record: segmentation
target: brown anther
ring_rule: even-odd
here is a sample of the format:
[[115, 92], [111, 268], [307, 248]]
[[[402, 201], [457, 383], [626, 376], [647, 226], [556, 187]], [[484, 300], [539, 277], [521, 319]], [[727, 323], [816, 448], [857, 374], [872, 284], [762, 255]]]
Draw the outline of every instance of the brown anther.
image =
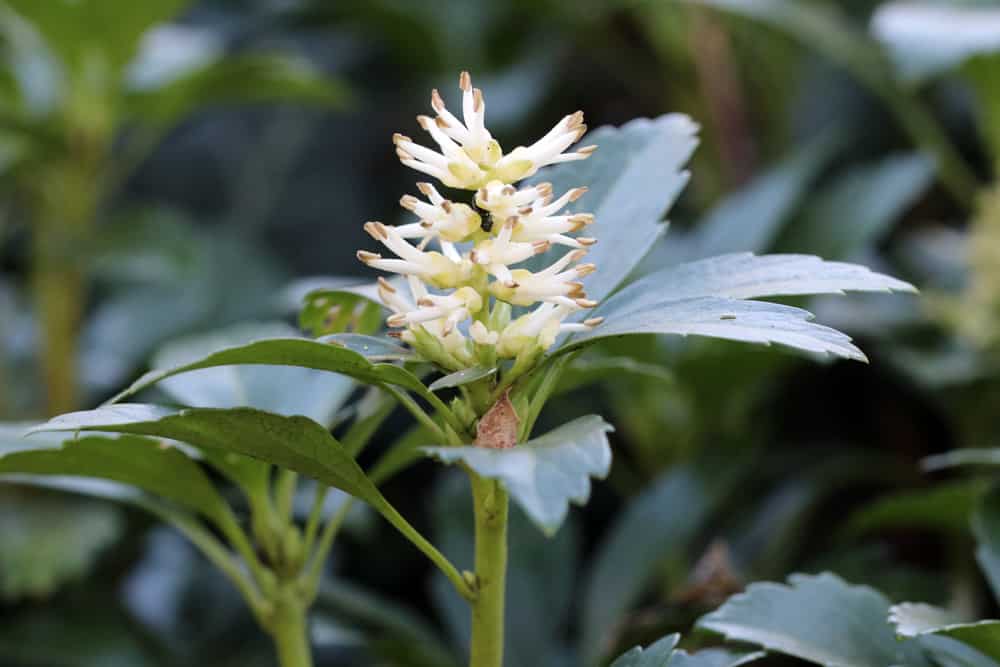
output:
[[485, 188], [480, 188], [477, 193], [477, 198], [483, 202], [488, 202], [488, 190]]
[[603, 317], [597, 317], [584, 320], [583, 324], [588, 327], [592, 328], [598, 326], [604, 322], [605, 318]]
[[436, 116], [434, 120], [435, 124], [440, 128], [446, 128], [450, 127], [446, 119], [440, 116]]
[[592, 246], [597, 243], [597, 239], [592, 237], [579, 237], [575, 240], [582, 246], [588, 247]]
[[577, 225], [576, 231], [581, 228], [588, 226], [593, 223], [595, 218], [593, 214], [575, 214], [570, 216], [569, 220], [572, 224]]
[[536, 191], [539, 197], [544, 197], [551, 196], [552, 192], [552, 187], [551, 183], [542, 183], [535, 186]]
[[484, 101], [482, 91], [477, 88], [474, 91], [474, 103], [473, 107], [474, 111], [479, 112], [483, 107]]
[[599, 303], [596, 301], [584, 298], [575, 298], [576, 303], [579, 307], [587, 309], [596, 307]]
[[431, 96], [431, 105], [434, 110], [440, 113], [445, 107], [443, 100], [440, 95], [438, 90], [436, 89], [432, 89]]
[[578, 140], [583, 137], [586, 132], [588, 128], [586, 124], [581, 124], [576, 130], [576, 135], [575, 140]]
[[506, 185], [501, 191], [502, 194], [506, 196], [512, 196], [516, 193], [516, 189], [511, 185]]
[[363, 228], [368, 234], [377, 240], [385, 240], [388, 236], [388, 232], [385, 226], [379, 222], [374, 221], [370, 222], [366, 222]]
[[541, 240], [532, 242], [532, 244], [535, 254], [541, 254], [548, 251], [551, 246], [551, 242], [547, 240]]
[[573, 251], [570, 255], [570, 261], [575, 262], [579, 261], [586, 256], [587, 252], [585, 249], [579, 249]]
[[395, 289], [388, 280], [381, 276], [377, 277], [377, 282], [380, 288], [391, 294], [397, 293], [396, 287]]
[[408, 142], [412, 142], [411, 138], [398, 132], [393, 134], [392, 138], [394, 145], [404, 141]]
[[426, 221], [423, 220], [419, 223], [421, 227], [425, 229], [429, 229], [433, 228], [433, 223]]
[[417, 305], [423, 307], [432, 307], [435, 305], [433, 300], [428, 297], [423, 297], [417, 301]]
[[443, 328], [441, 333], [445, 336], [448, 336], [454, 329], [455, 324], [451, 319], [446, 320]]
[[513, 229], [517, 224], [519, 222], [519, 218], [516, 216], [509, 216], [504, 222], [504, 227]]
[[362, 250], [358, 250], [356, 254], [357, 258], [362, 262], [367, 264], [368, 263], [381, 259], [381, 255], [380, 254]]
[[401, 313], [397, 313], [390, 316], [386, 319], [386, 324], [390, 327], [400, 327], [405, 326], [407, 320], [406, 315]]
[[566, 117], [567, 125], [568, 129], [572, 129], [582, 124], [584, 119], [583, 111], [579, 110], [574, 113]]
[[596, 145], [591, 145], [578, 149], [574, 152], [588, 156], [595, 152], [599, 146]]
[[429, 183], [425, 182], [417, 182], [416, 185], [419, 191], [426, 196], [430, 197], [434, 190], [433, 186]]
[[392, 331], [388, 331], [390, 332], [386, 332], [386, 335], [392, 338], [397, 339], [402, 339], [403, 333], [404, 332]]
[[452, 202], [448, 200], [444, 200], [441, 204], [442, 209], [447, 213], [451, 213], [452, 209]]
[[527, 206], [523, 208], [518, 210], [519, 215], [521, 215], [525, 216], [529, 215], [533, 212], [533, 208], [531, 206]]
[[399, 201], [400, 206], [408, 210], [414, 210], [419, 201], [418, 199], [411, 195], [407, 194], [402, 196]]
[[512, 279], [503, 282], [504, 286], [510, 289], [514, 289], [518, 287], [519, 287], [519, 283]]
[[461, 71], [459, 79], [459, 85], [461, 90], [466, 91], [470, 91], [472, 86], [470, 74], [466, 71]]
[[418, 123], [423, 129], [428, 130], [434, 121], [429, 117], [425, 115], [417, 115], [416, 119]]
[[585, 187], [578, 187], [570, 191], [569, 201], [573, 202], [577, 200], [581, 197], [588, 192], [589, 188]]
[[574, 269], [579, 277], [584, 277], [596, 271], [596, 265], [592, 263], [586, 264], [581, 264], [575, 267]]
[[401, 148], [397, 147], [396, 149], [396, 153], [399, 158], [403, 160], [412, 160], [413, 156]]

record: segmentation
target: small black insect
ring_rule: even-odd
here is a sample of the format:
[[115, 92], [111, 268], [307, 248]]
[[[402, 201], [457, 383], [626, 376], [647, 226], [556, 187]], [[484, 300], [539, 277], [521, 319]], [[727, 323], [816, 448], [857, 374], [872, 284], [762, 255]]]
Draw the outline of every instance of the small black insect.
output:
[[494, 223], [492, 215], [482, 215], [481, 218], [481, 228], [484, 232], [489, 233], [491, 232], [494, 225]]

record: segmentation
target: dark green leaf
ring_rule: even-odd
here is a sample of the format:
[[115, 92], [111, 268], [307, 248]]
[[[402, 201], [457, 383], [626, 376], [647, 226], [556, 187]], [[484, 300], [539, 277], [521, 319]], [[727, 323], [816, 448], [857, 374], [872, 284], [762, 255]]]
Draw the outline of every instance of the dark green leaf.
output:
[[621, 656], [612, 663], [611, 667], [666, 667], [674, 650], [680, 638], [680, 634], [670, 634], [644, 649], [640, 647], [635, 647]]
[[983, 497], [972, 518], [971, 524], [973, 532], [978, 543], [976, 551], [976, 558], [991, 588], [995, 599], [1000, 601], [1000, 489], [995, 488]]
[[960, 480], [955, 482], [940, 484], [922, 490], [897, 492], [869, 503], [852, 516], [843, 531], [849, 535], [857, 535], [885, 528], [927, 528], [965, 535], [969, 517], [989, 486], [981, 480]]
[[[75, 440], [66, 441], [60, 449], [46, 449], [11, 453], [0, 458], [0, 475], [44, 475], [93, 477], [131, 485], [216, 520], [224, 521], [223, 516], [229, 512], [228, 507], [200, 466], [174, 446], [148, 438], [136, 437], [113, 438], [90, 436]], [[80, 423], [80, 430], [87, 430], [82, 421], [68, 414], [66, 421]], [[77, 430], [62, 426], [60, 430]]]
[[900, 217], [931, 184], [934, 174], [934, 164], [925, 155], [893, 155], [873, 165], [853, 168], [818, 195], [807, 208], [802, 220], [793, 225], [781, 239], [778, 248], [792, 252], [804, 252], [821, 256], [828, 259], [845, 259], [881, 240]]
[[585, 357], [574, 360], [563, 368], [557, 389], [558, 394], [568, 392], [606, 380], [625, 378], [646, 379], [663, 386], [673, 385], [675, 381], [673, 374], [663, 366], [640, 362], [630, 357]]
[[438, 379], [429, 386], [430, 391], [435, 391], [462, 386], [493, 375], [497, 369], [493, 368], [473, 367], [452, 373]]
[[928, 662], [915, 642], [898, 640], [887, 621], [890, 602], [873, 588], [850, 585], [831, 573], [818, 575], [791, 575], [789, 584], [761, 583], [751, 584], [744, 593], [732, 597], [722, 607], [699, 620], [698, 626], [725, 635], [728, 639], [761, 645], [767, 649], [829, 667], [885, 667], [889, 665], [928, 666]]
[[[370, 384], [395, 384], [424, 395], [428, 392], [417, 377], [402, 367], [384, 363], [374, 363], [357, 350], [365, 346], [353, 337], [340, 344], [338, 335], [325, 338], [325, 342], [294, 338], [271, 338], [231, 347], [212, 353], [200, 359], [170, 368], [150, 371], [111, 401], [116, 402], [160, 381], [185, 372], [206, 368], [247, 364], [293, 366], [340, 373]], [[378, 339], [372, 339], [369, 348], [375, 352], [375, 359], [384, 358], [392, 349], [403, 350], [389, 343], [383, 343]]]
[[322, 426], [304, 417], [286, 417], [251, 409], [200, 409], [174, 410], [157, 406], [122, 404], [57, 417], [38, 429], [53, 431], [105, 431], [171, 438], [204, 449], [243, 454], [296, 471], [362, 499], [378, 509], [385, 507], [385, 501], [358, 465]]
[[596, 144], [600, 148], [587, 160], [566, 163], [540, 173], [536, 180], [550, 181], [557, 196], [572, 188], [586, 185], [590, 191], [578, 202], [576, 210], [594, 213], [596, 221], [587, 232], [601, 241], [589, 251], [588, 261], [596, 263], [601, 269], [584, 280], [588, 295], [595, 300], [601, 300], [614, 291], [640, 262], [665, 229], [661, 220], [688, 181], [688, 173], [682, 169], [698, 143], [696, 136], [697, 126], [686, 116], [674, 114], [652, 119], [637, 119], [619, 128], [602, 127], [582, 138], [582, 145]]
[[306, 295], [299, 317], [299, 325], [313, 336], [318, 336], [346, 331], [369, 335], [376, 333], [382, 323], [383, 306], [359, 294], [341, 289], [326, 289], [312, 290]]
[[546, 534], [554, 534], [565, 518], [571, 502], [582, 505], [589, 499], [591, 475], [602, 479], [607, 475], [611, 462], [611, 451], [606, 435], [614, 429], [597, 415], [579, 418], [528, 442], [503, 450], [472, 446], [456, 447], [429, 447], [424, 451], [446, 463], [464, 463], [483, 477], [500, 480], [513, 499]]

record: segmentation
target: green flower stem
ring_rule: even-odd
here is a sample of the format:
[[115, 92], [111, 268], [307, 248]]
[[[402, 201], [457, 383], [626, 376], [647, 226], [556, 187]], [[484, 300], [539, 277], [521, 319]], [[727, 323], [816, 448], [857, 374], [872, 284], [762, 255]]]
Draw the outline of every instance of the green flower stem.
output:
[[308, 606], [295, 586], [287, 586], [278, 591], [270, 628], [277, 652], [280, 667], [313, 667], [309, 635], [308, 618]]
[[420, 550], [433, 563], [437, 566], [453, 585], [458, 593], [467, 600], [474, 601], [478, 595], [467, 580], [449, 560], [408, 522], [393, 506], [383, 499], [383, 506], [376, 508], [383, 516], [387, 520]]
[[263, 565], [258, 558], [255, 549], [231, 512], [227, 511], [217, 519], [217, 524], [221, 532], [244, 561], [258, 583], [271, 579], [271, 574]]
[[322, 512], [330, 487], [322, 484], [317, 483], [313, 503], [307, 521], [304, 536], [303, 550], [305, 554], [310, 554], [315, 541], [322, 517]]
[[[417, 421], [442, 441], [446, 440], [446, 434], [430, 415], [429, 415], [407, 394], [403, 391], [388, 385], [382, 387], [389, 393], [405, 408], [417, 419]], [[450, 415], [450, 410], [444, 408]]]
[[292, 519], [294, 499], [297, 485], [298, 475], [293, 470], [281, 469], [275, 489], [275, 500], [279, 519], [283, 525], [289, 525]]
[[476, 599], [472, 601], [472, 634], [471, 638], [470, 667], [502, 667], [504, 642], [504, 612], [507, 564], [507, 548], [508, 496], [498, 482], [471, 474], [475, 519], [475, 545]]
[[528, 439], [542, 409], [556, 388], [565, 366], [577, 356], [580, 352], [572, 352], [554, 359], [544, 371], [540, 384], [532, 393], [527, 414], [523, 415], [520, 427], [519, 440], [523, 442]]
[[306, 551], [309, 564], [302, 580], [306, 593], [306, 598], [312, 601], [317, 593], [322, 573], [322, 567], [333, 545], [335, 538], [350, 512], [354, 499], [349, 497], [328, 521], [325, 526], [314, 551], [310, 552], [308, 546]]

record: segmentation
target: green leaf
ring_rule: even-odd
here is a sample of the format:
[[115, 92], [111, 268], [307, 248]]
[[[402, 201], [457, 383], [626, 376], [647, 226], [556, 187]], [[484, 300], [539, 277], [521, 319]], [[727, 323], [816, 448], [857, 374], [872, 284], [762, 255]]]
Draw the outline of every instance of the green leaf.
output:
[[[240, 365], [199, 370], [166, 379], [159, 386], [173, 399], [184, 406], [213, 408], [250, 407], [287, 416], [303, 415], [323, 424], [330, 424], [357, 385], [348, 377], [305, 368], [272, 366]], [[224, 349], [267, 338], [296, 336], [295, 329], [283, 323], [253, 323], [238, 325], [208, 333], [178, 339], [162, 347], [153, 358], [154, 368], [171, 368], [186, 365]]]
[[60, 416], [37, 428], [49, 431], [105, 431], [171, 438], [203, 449], [238, 453], [256, 458], [303, 474], [362, 499], [378, 509], [386, 507], [385, 501], [357, 464], [327, 430], [315, 422], [303, 417], [286, 417], [248, 408], [226, 409], [195, 409], [177, 410], [156, 406], [133, 404], [120, 404]]
[[972, 648], [993, 662], [985, 661], [981, 664], [998, 664], [1000, 660], [1000, 620], [985, 620], [969, 623], [959, 623], [954, 614], [934, 606], [920, 603], [905, 603], [891, 607], [889, 621], [895, 626], [898, 636], [912, 638], [933, 635], [951, 638]]
[[431, 384], [428, 388], [432, 391], [438, 391], [443, 389], [459, 387], [493, 375], [498, 370], [495, 368], [474, 367], [465, 369], [443, 376]]
[[891, 156], [871, 165], [852, 168], [810, 202], [801, 220], [791, 226], [781, 238], [778, 247], [783, 250], [811, 253], [826, 258], [846, 258], [882, 239], [888, 232], [891, 226], [930, 187], [934, 174], [934, 163], [925, 156], [917, 154]]
[[[786, 222], [819, 174], [840, 147], [842, 138], [839, 133], [828, 132], [805, 144], [790, 156], [742, 189], [726, 197], [699, 222], [691, 238], [692, 249], [686, 254], [695, 259], [719, 254], [744, 251], [765, 252], [769, 250]], [[670, 246], [670, 238], [665, 245]]]
[[[372, 361], [409, 353], [395, 345], [374, 338], [345, 335], [334, 335], [318, 341], [286, 337], [263, 339], [222, 349], [190, 362], [168, 368], [150, 371], [110, 401], [117, 402], [165, 379], [186, 372], [207, 368], [247, 364], [293, 366], [340, 373], [369, 384], [395, 384], [425, 396], [429, 393], [416, 376], [400, 366]], [[372, 351], [372, 360], [366, 357], [363, 351]]]
[[887, 621], [890, 603], [883, 595], [866, 586], [851, 586], [830, 572], [817, 575], [791, 575], [789, 584], [761, 583], [751, 584], [744, 593], [733, 596], [720, 608], [699, 620], [698, 627], [725, 635], [728, 639], [761, 645], [766, 649], [829, 667], [883, 667], [900, 664], [916, 667], [930, 665], [914, 641], [898, 641]]
[[921, 467], [928, 472], [954, 467], [965, 466], [1000, 466], [1000, 448], [978, 448], [976, 449], [956, 449], [945, 453], [924, 458], [921, 462]]
[[[598, 151], [587, 160], [566, 163], [540, 173], [535, 181], [550, 181], [557, 196], [574, 187], [586, 185], [590, 190], [579, 201], [575, 210], [594, 213], [596, 220], [587, 233], [601, 240], [589, 252], [587, 261], [595, 263], [600, 269], [583, 281], [589, 297], [600, 301], [614, 291], [636, 267], [665, 229], [661, 220], [688, 181], [689, 175], [682, 169], [697, 145], [697, 127], [687, 116], [673, 114], [651, 119], [637, 119], [619, 128], [601, 127], [582, 138], [582, 145], [598, 144]], [[547, 253], [534, 268], [551, 261]]]
[[982, 480], [960, 480], [954, 482], [939, 484], [925, 489], [896, 492], [869, 503], [852, 516], [842, 532], [848, 535], [857, 535], [885, 528], [929, 528], [965, 536], [969, 518], [989, 486]]
[[376, 333], [381, 326], [383, 306], [360, 294], [342, 289], [325, 288], [311, 291], [306, 295], [299, 317], [299, 326], [314, 336], [318, 336], [350, 330], [362, 334], [370, 335]]
[[1000, 10], [986, 5], [974, 6], [940, 3], [895, 2], [882, 5], [871, 19], [871, 31], [876, 38], [886, 46], [900, 76], [910, 81], [917, 82], [953, 69], [975, 55], [1000, 52]]
[[92, 436], [65, 442], [61, 449], [46, 449], [10, 453], [0, 458], [0, 475], [46, 475], [91, 477], [109, 480], [133, 486], [192, 510], [216, 521], [224, 521], [229, 508], [199, 465], [175, 447], [149, 438], [133, 437], [112, 438]]
[[629, 502], [624, 511], [617, 517], [597, 547], [589, 570], [583, 580], [583, 595], [580, 613], [581, 633], [581, 652], [589, 663], [593, 663], [607, 653], [608, 628], [616, 627], [639, 598], [652, 577], [664, 561], [683, 556], [719, 502], [732, 487], [732, 470], [721, 473], [716, 466], [710, 476], [692, 466], [678, 466], [665, 473]]
[[542, 436], [504, 451], [473, 446], [455, 447], [427, 447], [424, 451], [447, 464], [463, 463], [483, 477], [499, 480], [532, 521], [546, 534], [554, 534], [566, 517], [570, 502], [582, 505], [589, 499], [591, 475], [603, 479], [610, 469], [611, 451], [606, 434], [614, 429], [598, 416], [589, 415], [570, 422]]
[[292, 56], [273, 54], [236, 55], [221, 59], [189, 72], [155, 89], [134, 91], [127, 97], [128, 111], [150, 124], [166, 127], [171, 126], [197, 109], [212, 105], [287, 102], [335, 107], [344, 107], [351, 98], [345, 86], [326, 75], [304, 59]]
[[573, 337], [563, 350], [573, 349], [583, 343], [611, 336], [644, 333], [695, 335], [766, 344], [777, 343], [806, 351], [863, 360], [864, 356], [844, 333], [809, 322], [811, 314], [803, 310], [771, 303], [741, 300], [762, 297], [857, 291], [914, 291], [908, 283], [876, 273], [857, 265], [826, 261], [807, 255], [774, 255], [756, 256], [749, 253], [737, 253], [691, 262], [659, 271], [631, 284], [598, 307], [592, 314], [605, 317], [605, 322], [592, 330]]
[[0, 559], [0, 598], [11, 602], [28, 597], [37, 599], [51, 595], [67, 582], [78, 580], [88, 574], [99, 555], [114, 544], [121, 536], [125, 527], [124, 516], [119, 509], [106, 503], [87, 502], [6, 485], [0, 491]]
[[692, 654], [679, 649], [673, 652], [666, 667], [740, 667], [765, 657], [766, 653], [761, 651], [749, 653], [735, 653], [722, 649], [705, 649]]
[[995, 599], [1000, 601], [1000, 489], [995, 488], [982, 498], [972, 517], [971, 524], [972, 530], [978, 543], [976, 551], [976, 558], [991, 588]]
[[610, 667], [666, 667], [673, 652], [681, 636], [675, 633], [661, 639], [644, 649], [640, 647], [634, 647], [614, 661]]

